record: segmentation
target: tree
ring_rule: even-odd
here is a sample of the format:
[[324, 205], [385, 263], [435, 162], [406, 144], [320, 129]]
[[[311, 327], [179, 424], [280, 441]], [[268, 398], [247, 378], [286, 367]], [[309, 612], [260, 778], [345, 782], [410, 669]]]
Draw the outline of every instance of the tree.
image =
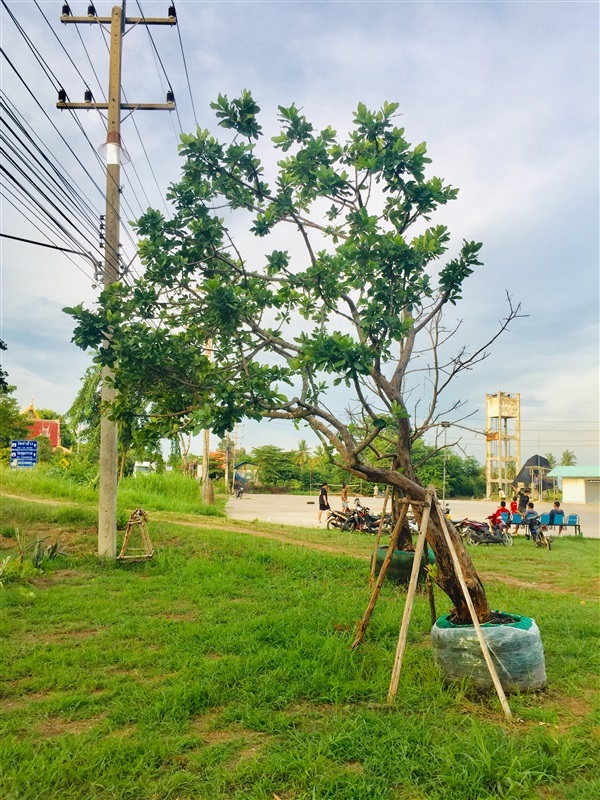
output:
[[305, 439], [301, 439], [298, 443], [297, 449], [294, 455], [294, 461], [299, 468], [301, 472], [304, 472], [311, 460], [310, 449]]
[[26, 439], [30, 432], [30, 422], [21, 414], [17, 399], [11, 396], [17, 387], [8, 385], [5, 390], [0, 392], [0, 447], [5, 448], [10, 447], [11, 440]]
[[577, 460], [574, 451], [566, 449], [568, 450], [563, 451], [561, 458], [561, 466], [575, 466]]
[[265, 446], [254, 448], [251, 454], [251, 461], [256, 464], [258, 468], [257, 473], [258, 480], [266, 486], [275, 486], [288, 484], [296, 478], [297, 470], [293, 458], [293, 454], [273, 445], [265, 445]]
[[552, 469], [557, 465], [557, 461], [555, 456], [550, 452], [549, 452], [547, 453], [546, 453], [544, 457], [545, 457], [549, 464], [551, 469]]
[[[145, 273], [132, 287], [115, 285], [103, 292], [99, 310], [66, 309], [79, 319], [74, 340], [83, 347], [95, 347], [97, 360], [116, 369], [116, 417], [131, 414], [130, 399], [143, 393], [153, 408], [146, 425], [147, 436], [163, 435], [172, 425], [209, 426], [221, 435], [244, 417], [286, 419], [308, 423], [326, 449], [331, 462], [358, 478], [389, 486], [419, 502], [426, 497], [411, 462], [412, 445], [458, 403], [439, 409], [441, 395], [455, 377], [487, 356], [487, 348], [518, 314], [508, 298], [508, 314], [482, 346], [452, 348], [453, 328], [446, 328], [441, 312], [460, 301], [463, 282], [479, 264], [480, 243], [466, 240], [452, 250], [447, 227], [428, 224], [432, 213], [457, 197], [457, 190], [436, 177], [425, 178], [428, 159], [425, 142], [412, 147], [394, 121], [398, 105], [387, 103], [376, 113], [359, 104], [350, 136], [343, 142], [330, 127], [318, 132], [294, 105], [279, 108], [281, 131], [272, 141], [282, 155], [270, 183], [255, 148], [261, 136], [257, 105], [246, 90], [237, 100], [221, 96], [212, 105], [222, 126], [232, 131], [231, 141], [221, 142], [207, 131], [182, 136], [183, 176], [168, 192], [175, 212], [170, 221], [151, 209], [137, 222]], [[433, 513], [427, 534], [438, 563], [436, 582], [453, 600], [459, 620], [470, 619], [437, 514]], [[484, 588], [457, 533], [451, 532], [479, 619], [490, 617]], [[326, 399], [341, 384], [350, 403], [349, 414], [333, 413]], [[254, 241], [234, 240], [231, 227], [247, 227]], [[211, 339], [215, 358], [211, 361], [204, 355], [204, 343]], [[417, 383], [428, 388], [426, 399], [414, 396]], [[401, 545], [411, 549], [412, 541], [406, 528]], [[261, 241], [265, 243], [262, 256], [255, 254]], [[108, 337], [111, 346], [101, 347], [102, 337]]]
[[[4, 394], [9, 393], [10, 388], [7, 381], [8, 374], [6, 372], [1, 366], [0, 369], [0, 394]], [[6, 351], [7, 347], [4, 341], [0, 339], [0, 351]]]

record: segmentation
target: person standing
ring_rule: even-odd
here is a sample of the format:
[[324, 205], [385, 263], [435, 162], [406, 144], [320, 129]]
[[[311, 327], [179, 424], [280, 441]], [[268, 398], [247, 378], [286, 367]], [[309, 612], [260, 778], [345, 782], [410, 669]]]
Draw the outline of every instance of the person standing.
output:
[[529, 494], [525, 488], [519, 489], [518, 498], [518, 512], [523, 516], [526, 514], [528, 506], [529, 500]]
[[342, 509], [345, 513], [349, 511], [348, 495], [349, 489], [347, 483], [344, 483], [341, 490], [340, 497], [342, 504]]
[[[327, 483], [323, 483], [320, 490], [319, 497], [319, 501], [318, 522], [321, 523], [321, 518], [323, 511], [330, 511], [330, 507], [328, 499], [328, 488], [329, 488]], [[326, 518], [330, 517], [328, 513]]]

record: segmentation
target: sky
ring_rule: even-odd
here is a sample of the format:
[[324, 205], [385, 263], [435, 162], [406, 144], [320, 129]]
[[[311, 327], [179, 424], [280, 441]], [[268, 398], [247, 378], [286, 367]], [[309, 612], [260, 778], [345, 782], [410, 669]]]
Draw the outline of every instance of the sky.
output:
[[[579, 464], [600, 464], [598, 429], [599, 405], [599, 263], [598, 144], [599, 6], [597, 2], [285, 2], [177, 1], [178, 28], [153, 26], [151, 40], [142, 25], [129, 30], [124, 41], [122, 86], [128, 102], [164, 102], [169, 85], [175, 93], [178, 113], [139, 111], [122, 122], [123, 141], [131, 159], [123, 177], [122, 209], [125, 224], [150, 206], [165, 210], [164, 193], [179, 174], [178, 135], [200, 127], [218, 131], [210, 103], [221, 93], [233, 97], [246, 87], [258, 101], [267, 138], [276, 132], [277, 105], [297, 104], [316, 127], [331, 125], [341, 134], [349, 130], [359, 101], [374, 109], [386, 101], [397, 101], [409, 142], [427, 141], [432, 173], [460, 188], [459, 198], [435, 217], [435, 222], [448, 225], [454, 239], [483, 241], [482, 267], [469, 279], [454, 316], [463, 321], [458, 335], [467, 343], [483, 342], [505, 313], [507, 291], [526, 316], [514, 321], [483, 363], [457, 380], [448, 401], [462, 400], [474, 431], [485, 430], [485, 393], [521, 393], [522, 461], [535, 453], [574, 451]], [[106, 138], [102, 119], [96, 111], [67, 112], [56, 109], [57, 87], [62, 85], [71, 101], [82, 101], [86, 83], [98, 101], [106, 90], [108, 59], [105, 38], [98, 25], [60, 25], [61, 2], [6, 1], [2, 14], [1, 99], [80, 191], [79, 211], [57, 202], [51, 213], [80, 243], [64, 242], [42, 223], [15, 179], [46, 209], [48, 205], [16, 167], [14, 151], [3, 157], [1, 233], [99, 254], [94, 226], [104, 210], [104, 168], [95, 154]], [[2, 360], [20, 402], [65, 412], [73, 401], [91, 357], [70, 342], [73, 324], [62, 307], [96, 302], [98, 291], [89, 259], [1, 237], [1, 337], [9, 347]], [[240, 425], [239, 444], [247, 448], [268, 443], [292, 449], [300, 437], [316, 447], [316, 437], [281, 421]], [[484, 460], [484, 436], [453, 427], [448, 437], [470, 455]], [[127, 1], [127, 16], [166, 16], [169, 2]], [[124, 261], [140, 271], [130, 226], [122, 235]], [[88, 2], [71, 1], [73, 15], [86, 15]], [[98, 15], [109, 15], [113, 3], [95, 2]]]

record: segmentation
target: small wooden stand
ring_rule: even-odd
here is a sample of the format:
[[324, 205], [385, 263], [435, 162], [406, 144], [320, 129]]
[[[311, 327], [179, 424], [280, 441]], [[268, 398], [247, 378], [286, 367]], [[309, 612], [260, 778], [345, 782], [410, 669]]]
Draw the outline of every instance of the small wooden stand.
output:
[[[131, 515], [127, 524], [124, 538], [121, 550], [116, 560], [122, 562], [127, 561], [131, 562], [148, 560], [152, 558], [154, 551], [147, 528], [148, 517], [144, 509], [138, 508]], [[142, 547], [130, 547], [131, 536], [135, 528], [139, 529]]]

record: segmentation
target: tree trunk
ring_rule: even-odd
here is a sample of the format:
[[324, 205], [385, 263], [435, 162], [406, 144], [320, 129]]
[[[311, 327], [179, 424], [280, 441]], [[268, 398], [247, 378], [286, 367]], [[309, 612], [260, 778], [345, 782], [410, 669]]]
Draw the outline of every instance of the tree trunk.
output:
[[[467, 624], [471, 624], [471, 618], [443, 533], [437, 510], [433, 508], [427, 530], [427, 542], [435, 554], [437, 568], [435, 582], [448, 596], [454, 605], [452, 612], [454, 621]], [[416, 479], [412, 465], [399, 455], [394, 464], [396, 470], [384, 470], [368, 464], [359, 464], [355, 462], [347, 465], [350, 472], [358, 477], [366, 479], [374, 483], [383, 483], [399, 490], [412, 500], [423, 501], [426, 494], [425, 490]], [[451, 523], [447, 520], [450, 536], [454, 544], [474, 607], [481, 624], [489, 620], [490, 608], [484, 588], [462, 540]], [[415, 516], [420, 524], [421, 517], [418, 506], [415, 510]], [[405, 543], [397, 545], [400, 549], [405, 549]], [[414, 549], [410, 538], [410, 550]]]

